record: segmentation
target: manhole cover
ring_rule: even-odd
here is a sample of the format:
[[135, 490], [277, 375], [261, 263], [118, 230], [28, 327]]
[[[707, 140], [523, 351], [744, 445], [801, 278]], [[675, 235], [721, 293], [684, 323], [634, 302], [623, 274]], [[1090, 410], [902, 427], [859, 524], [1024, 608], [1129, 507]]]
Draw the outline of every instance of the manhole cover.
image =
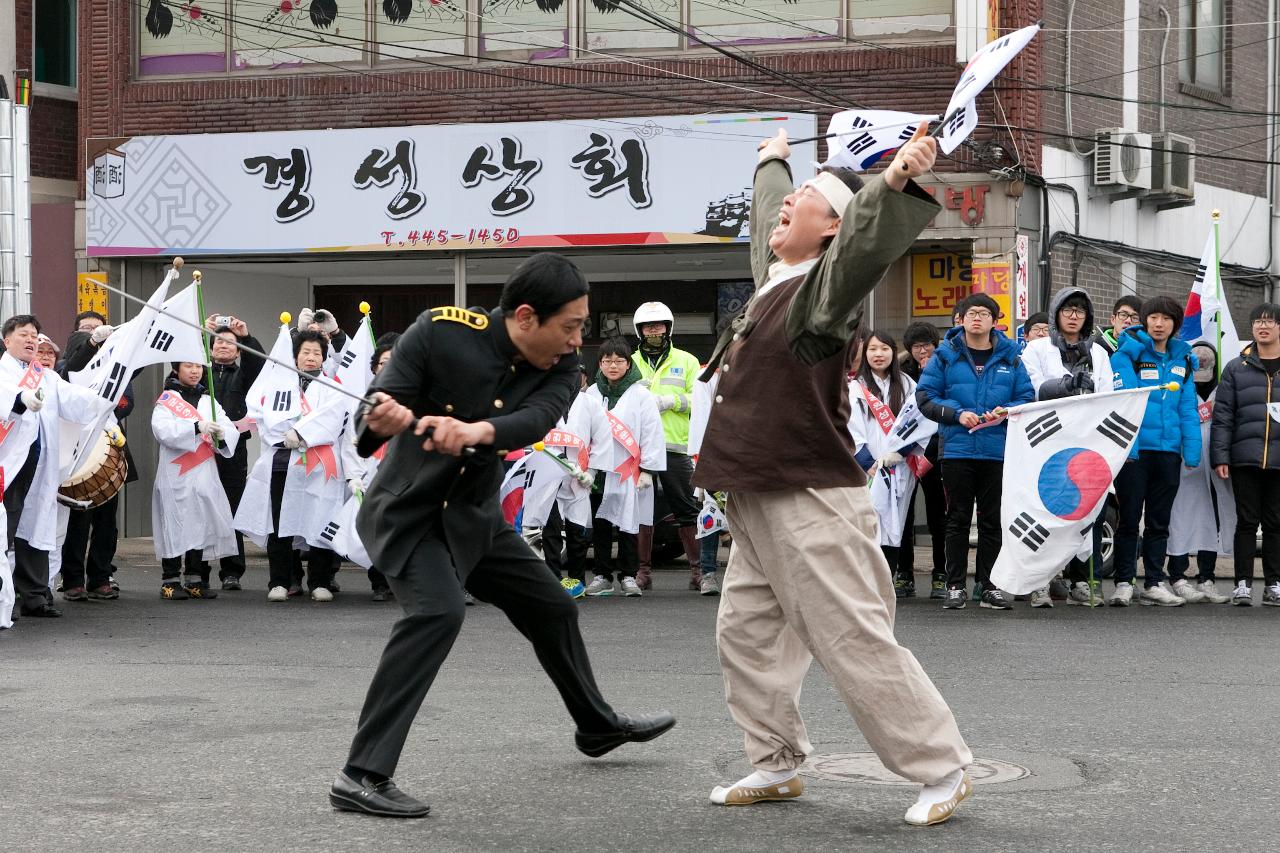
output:
[[[913, 786], [920, 784], [906, 780], [886, 769], [873, 752], [818, 755], [811, 758], [800, 769], [801, 774], [833, 781], [872, 783], [870, 784]], [[1020, 781], [1033, 775], [1029, 769], [1015, 763], [989, 758], [976, 758], [969, 768], [970, 778], [975, 785], [993, 785]]]

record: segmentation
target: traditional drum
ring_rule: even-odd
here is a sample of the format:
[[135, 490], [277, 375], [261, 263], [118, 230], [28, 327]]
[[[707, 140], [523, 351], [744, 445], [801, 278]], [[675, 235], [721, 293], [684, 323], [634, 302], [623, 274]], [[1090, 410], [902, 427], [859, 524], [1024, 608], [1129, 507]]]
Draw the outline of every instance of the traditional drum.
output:
[[128, 469], [123, 448], [112, 445], [106, 432], [102, 432], [86, 461], [59, 487], [59, 493], [74, 500], [88, 502], [91, 507], [101, 506], [117, 494], [125, 482]]

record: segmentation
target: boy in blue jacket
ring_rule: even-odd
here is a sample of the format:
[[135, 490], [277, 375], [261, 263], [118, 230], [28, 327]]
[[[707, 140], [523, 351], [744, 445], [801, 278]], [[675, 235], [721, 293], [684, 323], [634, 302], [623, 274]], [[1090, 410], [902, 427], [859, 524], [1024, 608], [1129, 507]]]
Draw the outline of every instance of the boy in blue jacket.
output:
[[970, 522], [976, 500], [978, 535], [974, 597], [980, 596], [980, 607], [1002, 610], [1013, 609], [1003, 591], [991, 586], [989, 576], [1001, 548], [1000, 519], [1004, 453], [1007, 427], [1004, 422], [970, 433], [997, 409], [1029, 402], [1036, 396], [1029, 375], [1018, 357], [1018, 345], [992, 328], [1000, 315], [998, 304], [989, 295], [978, 293], [964, 298], [957, 309], [962, 325], [951, 329], [920, 377], [916, 400], [923, 414], [941, 425], [941, 466], [949, 503], [946, 538], [947, 588], [944, 609], [964, 608]]
[[1117, 389], [1178, 383], [1179, 391], [1155, 390], [1149, 396], [1140, 430], [1129, 457], [1114, 481], [1120, 517], [1114, 541], [1115, 591], [1109, 602], [1112, 606], [1129, 606], [1132, 600], [1138, 549], [1139, 522], [1143, 522], [1142, 547], [1145, 582], [1140, 598], [1141, 605], [1182, 606], [1186, 600], [1172, 592], [1165, 579], [1164, 566], [1171, 510], [1180, 483], [1180, 463], [1192, 469], [1199, 465], [1202, 447], [1196, 391], [1192, 378], [1197, 363], [1189, 345], [1176, 336], [1184, 318], [1182, 308], [1171, 297], [1159, 296], [1144, 301], [1140, 312], [1142, 326], [1126, 328], [1118, 337], [1118, 346], [1111, 359]]

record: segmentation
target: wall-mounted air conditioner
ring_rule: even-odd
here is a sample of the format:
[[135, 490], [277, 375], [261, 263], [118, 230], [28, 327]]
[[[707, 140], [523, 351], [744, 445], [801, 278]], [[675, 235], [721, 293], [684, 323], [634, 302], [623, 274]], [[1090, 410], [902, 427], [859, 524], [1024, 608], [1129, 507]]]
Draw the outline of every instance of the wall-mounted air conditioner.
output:
[[1196, 147], [1195, 140], [1189, 137], [1169, 132], [1152, 134], [1152, 195], [1166, 196], [1171, 199], [1184, 198], [1194, 198]]
[[1122, 192], [1132, 196], [1134, 190], [1149, 191], [1152, 185], [1152, 135], [1118, 128], [1099, 129], [1095, 132], [1096, 148], [1094, 155], [1093, 184], [1105, 193]]

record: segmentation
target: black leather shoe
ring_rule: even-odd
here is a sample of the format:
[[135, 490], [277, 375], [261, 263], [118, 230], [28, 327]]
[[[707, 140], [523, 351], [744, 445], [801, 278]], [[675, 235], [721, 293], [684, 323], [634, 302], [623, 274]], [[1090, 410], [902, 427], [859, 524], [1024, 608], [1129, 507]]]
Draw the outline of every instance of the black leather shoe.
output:
[[633, 717], [621, 713], [617, 714], [617, 729], [604, 733], [586, 733], [579, 731], [575, 733], [575, 740], [578, 750], [591, 757], [599, 757], [627, 742], [645, 742], [656, 738], [675, 726], [676, 720], [672, 714], [664, 711], [653, 714]]
[[62, 611], [47, 602], [36, 608], [21, 611], [21, 615], [25, 617], [40, 618], [57, 618], [63, 615]]
[[339, 772], [330, 791], [329, 800], [334, 809], [358, 812], [376, 816], [403, 818], [422, 818], [427, 816], [430, 810], [429, 806], [399, 790], [391, 779], [376, 783], [366, 777], [358, 783], [344, 772]]

